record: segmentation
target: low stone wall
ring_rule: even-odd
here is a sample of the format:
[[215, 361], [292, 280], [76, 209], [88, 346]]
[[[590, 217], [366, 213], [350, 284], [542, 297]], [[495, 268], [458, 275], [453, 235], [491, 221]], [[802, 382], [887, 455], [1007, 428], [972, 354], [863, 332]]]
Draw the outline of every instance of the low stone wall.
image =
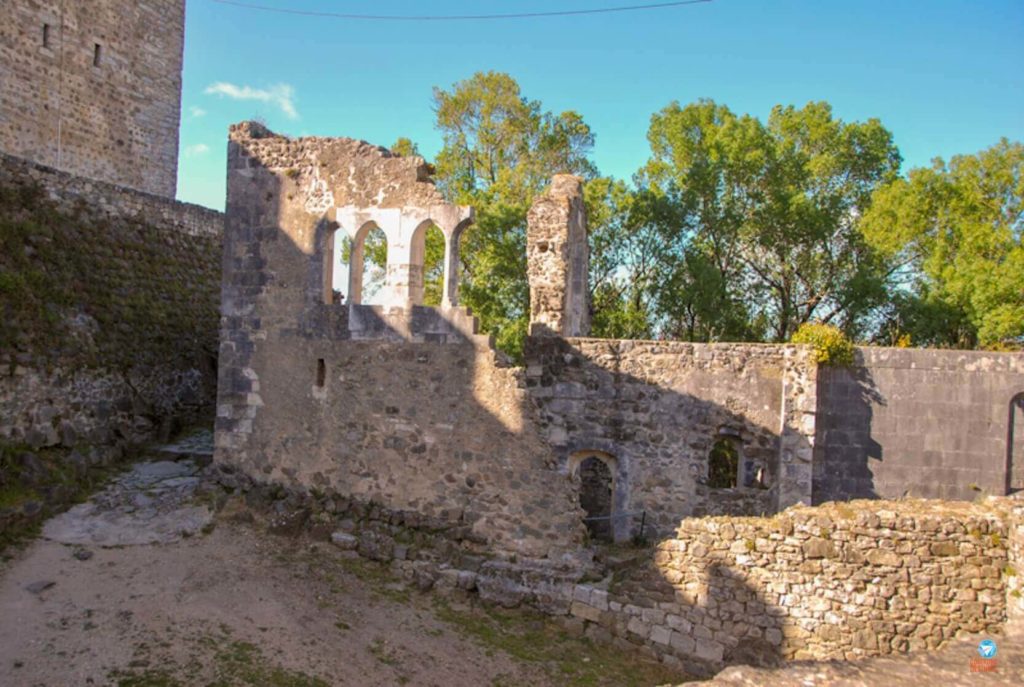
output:
[[0, 441], [37, 448], [138, 440], [200, 418], [212, 418], [214, 407], [222, 214], [207, 209], [63, 173], [13, 157], [0, 156]]
[[775, 665], [794, 659], [847, 659], [934, 649], [965, 632], [1003, 634], [1006, 617], [1020, 625], [1023, 609], [1019, 571], [1024, 549], [1024, 503], [997, 497], [977, 503], [925, 501], [860, 501], [815, 507], [795, 507], [769, 518], [719, 516], [682, 520], [674, 536], [649, 549], [616, 547], [605, 550], [580, 550], [576, 556], [536, 559], [504, 553], [475, 532], [469, 521], [430, 516], [351, 498], [331, 489], [311, 491], [258, 482], [227, 464], [213, 465], [214, 478], [234, 493], [221, 516], [252, 518], [250, 510], [262, 514], [272, 532], [295, 535], [302, 531], [390, 567], [422, 590], [472, 594], [484, 602], [507, 607], [528, 606], [562, 619], [568, 630], [597, 641], [642, 651], [691, 674], [711, 674], [730, 664]]
[[607, 590], [585, 585], [576, 586], [571, 612], [587, 635], [599, 640], [617, 638], [644, 645], [672, 661], [681, 660], [687, 669], [706, 672], [734, 663], [771, 664], [790, 659], [847, 659], [919, 649], [933, 649], [963, 631], [999, 633], [1006, 614], [1009, 506], [1005, 501], [993, 500], [980, 505], [917, 501], [895, 502], [859, 502], [816, 508], [795, 508], [771, 518], [709, 518], [684, 520], [675, 537], [659, 543], [653, 562], [618, 574]]
[[1008, 555], [1008, 565], [1005, 571], [1006, 575], [1007, 615], [1008, 631], [1024, 632], [1024, 504], [1018, 500], [1013, 507], [1009, 530]]

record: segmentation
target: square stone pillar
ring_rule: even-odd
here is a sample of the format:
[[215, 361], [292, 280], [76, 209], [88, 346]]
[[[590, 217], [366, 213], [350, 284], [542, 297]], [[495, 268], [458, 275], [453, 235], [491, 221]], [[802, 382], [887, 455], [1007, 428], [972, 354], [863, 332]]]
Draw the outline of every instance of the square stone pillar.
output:
[[535, 200], [528, 214], [527, 245], [527, 269], [530, 288], [530, 336], [547, 336], [578, 337], [589, 335], [590, 319], [588, 296], [588, 268], [589, 258], [586, 217], [581, 179], [572, 175], [555, 175], [549, 189]]

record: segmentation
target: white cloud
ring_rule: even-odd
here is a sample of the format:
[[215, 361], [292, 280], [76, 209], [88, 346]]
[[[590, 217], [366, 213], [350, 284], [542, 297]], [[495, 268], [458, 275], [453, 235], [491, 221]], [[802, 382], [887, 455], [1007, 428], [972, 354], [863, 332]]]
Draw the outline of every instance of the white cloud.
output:
[[184, 152], [185, 156], [192, 157], [203, 155], [209, 152], [209, 148], [206, 144], [201, 143], [197, 144], [191, 145], [185, 147]]
[[200, 107], [192, 105], [189, 109], [192, 118], [200, 118], [206, 115], [207, 111]]
[[298, 119], [299, 116], [294, 104], [294, 90], [292, 86], [287, 84], [276, 84], [264, 89], [257, 89], [250, 86], [240, 86], [225, 82], [216, 82], [205, 89], [206, 94], [217, 95], [237, 100], [253, 100], [276, 105], [290, 119]]

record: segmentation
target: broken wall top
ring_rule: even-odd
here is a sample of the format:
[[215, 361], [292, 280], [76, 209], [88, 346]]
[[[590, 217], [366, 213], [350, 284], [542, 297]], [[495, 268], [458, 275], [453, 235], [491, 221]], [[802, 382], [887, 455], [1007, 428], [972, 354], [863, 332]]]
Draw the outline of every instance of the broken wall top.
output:
[[228, 157], [248, 158], [248, 168], [265, 168], [276, 173], [283, 173], [295, 181], [307, 197], [307, 208], [311, 203], [325, 210], [342, 206], [392, 208], [437, 206], [445, 203], [431, 178], [432, 167], [419, 156], [399, 156], [384, 148], [357, 139], [317, 137], [292, 138], [275, 133], [259, 123], [250, 121], [232, 125], [229, 134], [230, 148]]

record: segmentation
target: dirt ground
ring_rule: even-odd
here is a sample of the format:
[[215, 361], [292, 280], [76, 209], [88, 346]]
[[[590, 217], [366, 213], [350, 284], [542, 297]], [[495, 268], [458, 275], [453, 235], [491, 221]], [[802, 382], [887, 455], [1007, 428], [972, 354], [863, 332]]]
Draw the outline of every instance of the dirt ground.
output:
[[[510, 686], [515, 685], [655, 685], [680, 679], [658, 664], [567, 636], [552, 622], [524, 615], [471, 608], [467, 601], [422, 594], [392, 578], [388, 568], [353, 557], [329, 545], [272, 537], [246, 525], [215, 521], [179, 538], [160, 537], [155, 543], [120, 544], [134, 514], [141, 513], [154, 522], [167, 517], [166, 509], [154, 517], [148, 502], [126, 506], [133, 498], [106, 498], [106, 503], [120, 503], [118, 512], [99, 512], [94, 503], [78, 507], [44, 529], [44, 536], [0, 566], [0, 686], [120, 685], [127, 687], [168, 687], [176, 685], [261, 685], [295, 687], [338, 685]], [[105, 537], [97, 518], [117, 530], [104, 547], [88, 541]], [[147, 500], [161, 490], [149, 485]]]
[[[678, 683], [686, 678], [636, 654], [571, 637], [550, 618], [473, 607], [471, 598], [422, 593], [393, 576], [390, 569], [324, 543], [270, 536], [260, 526], [213, 518], [200, 469], [190, 460], [174, 459], [137, 464], [92, 499], [47, 522], [39, 539], [0, 562], [0, 687], [111, 685], [119, 687], [306, 687], [400, 685], [451, 687], [588, 686], [643, 687]], [[970, 672], [979, 637], [963, 639], [935, 652], [854, 662], [797, 663], [777, 669], [729, 668], [708, 684], [750, 687], [972, 685], [979, 684], [1024, 685], [1024, 636], [999, 637], [998, 671], [987, 675]]]

